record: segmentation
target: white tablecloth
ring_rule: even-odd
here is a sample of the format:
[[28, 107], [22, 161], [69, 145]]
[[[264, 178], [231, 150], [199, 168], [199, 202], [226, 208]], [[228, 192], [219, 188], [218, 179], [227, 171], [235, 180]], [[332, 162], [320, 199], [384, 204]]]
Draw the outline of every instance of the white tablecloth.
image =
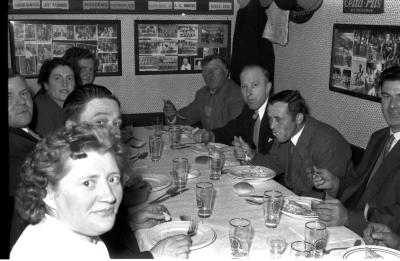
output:
[[[197, 211], [195, 197], [195, 184], [200, 181], [211, 181], [214, 186], [216, 193], [212, 216], [203, 220], [204, 224], [212, 228], [217, 233], [217, 238], [211, 245], [191, 252], [190, 259], [224, 258], [230, 259], [229, 227], [228, 223], [231, 218], [242, 217], [250, 220], [254, 231], [249, 255], [251, 259], [269, 258], [266, 240], [268, 236], [279, 234], [286, 239], [288, 246], [283, 256], [289, 255], [291, 242], [304, 239], [304, 225], [307, 220], [293, 218], [283, 214], [279, 226], [274, 229], [265, 227], [263, 220], [262, 206], [248, 204], [243, 197], [238, 197], [233, 189], [233, 185], [242, 180], [234, 179], [227, 175], [222, 175], [221, 180], [209, 180], [208, 164], [196, 164], [194, 160], [199, 154], [189, 149], [171, 150], [169, 144], [168, 134], [166, 133], [162, 136], [165, 143], [163, 154], [160, 162], [151, 162], [150, 157], [138, 161], [135, 166], [135, 170], [143, 176], [147, 174], [168, 175], [172, 168], [172, 158], [177, 157], [187, 157], [192, 168], [201, 171], [201, 176], [188, 180], [187, 187], [191, 189], [182, 194], [162, 202], [170, 212], [173, 220], [177, 220], [181, 214], [196, 215]], [[335, 247], [350, 247], [359, 236], [345, 227], [328, 227], [329, 235], [327, 249]], [[291, 191], [273, 180], [262, 182], [251, 183], [255, 188], [255, 194], [261, 194], [268, 189], [278, 189], [285, 195], [295, 195]], [[142, 229], [135, 232], [141, 250], [149, 250], [152, 246], [147, 237], [148, 229]], [[135, 129], [135, 136], [148, 141], [148, 136], [152, 131], [147, 128], [139, 127]], [[340, 258], [344, 250], [339, 250], [327, 255], [323, 259]], [[150, 194], [149, 201], [165, 192], [167, 188]], [[190, 138], [185, 137], [182, 142], [191, 142]], [[148, 145], [141, 149], [148, 151]], [[228, 165], [234, 165], [238, 163], [228, 162]]]

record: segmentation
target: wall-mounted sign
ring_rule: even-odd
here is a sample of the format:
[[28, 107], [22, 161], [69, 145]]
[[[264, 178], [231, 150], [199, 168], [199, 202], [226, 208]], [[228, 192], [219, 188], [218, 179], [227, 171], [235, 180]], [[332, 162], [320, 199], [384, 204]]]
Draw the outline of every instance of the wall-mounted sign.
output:
[[120, 13], [127, 14], [182, 14], [182, 12], [189, 14], [218, 15], [233, 15], [234, 3], [235, 0], [9, 0], [9, 14], [87, 14], [116, 14]]
[[374, 14], [384, 13], [384, 0], [343, 0], [343, 13]]

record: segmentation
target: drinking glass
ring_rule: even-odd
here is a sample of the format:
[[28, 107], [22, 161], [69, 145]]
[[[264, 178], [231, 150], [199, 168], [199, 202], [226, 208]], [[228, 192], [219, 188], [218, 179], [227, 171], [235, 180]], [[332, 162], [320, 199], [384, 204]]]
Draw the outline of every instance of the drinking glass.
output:
[[223, 153], [218, 151], [219, 150], [210, 150], [209, 154], [210, 160], [209, 159], [210, 178], [212, 180], [220, 180], [221, 178], [221, 173], [224, 166], [225, 161], [225, 157]]
[[313, 253], [315, 258], [322, 258], [323, 256], [323, 251], [325, 248], [327, 243], [328, 235], [326, 225], [318, 221], [310, 221], [306, 223], [305, 224], [305, 241], [312, 244], [314, 246], [314, 250]]
[[212, 203], [214, 191], [213, 184], [210, 182], [198, 182], [196, 185], [196, 200], [198, 211], [198, 216], [202, 218], [207, 218], [211, 216], [212, 210]]
[[274, 259], [279, 259], [285, 250], [287, 245], [285, 238], [282, 236], [272, 236], [267, 238], [267, 245], [270, 252], [270, 257]]
[[181, 130], [179, 126], [173, 125], [169, 127], [169, 135], [170, 139], [171, 149], [174, 149], [178, 147], [181, 143]]
[[152, 135], [150, 136], [149, 137], [149, 147], [151, 158], [152, 162], [156, 162], [160, 161], [162, 152], [163, 146], [162, 138], [160, 136], [156, 135]]
[[295, 258], [297, 259], [312, 258], [313, 256], [313, 252], [314, 248], [312, 244], [304, 241], [293, 241], [295, 242], [291, 243], [290, 255]]
[[162, 134], [162, 130], [163, 124], [162, 120], [158, 117], [155, 117], [152, 124], [154, 129], [154, 135], [156, 135], [161, 136]]
[[229, 221], [229, 237], [231, 249], [231, 254], [233, 258], [248, 258], [249, 252], [249, 244], [251, 236], [251, 224], [249, 220], [244, 218], [234, 218]]
[[280, 221], [281, 214], [281, 210], [283, 206], [283, 197], [281, 192], [277, 190], [268, 190], [264, 192], [264, 201], [263, 206], [264, 222], [266, 227], [275, 228], [277, 227]]
[[186, 186], [188, 173], [189, 168], [188, 159], [186, 158], [176, 158], [174, 159], [173, 160], [173, 174], [175, 185], [179, 188], [183, 188]]

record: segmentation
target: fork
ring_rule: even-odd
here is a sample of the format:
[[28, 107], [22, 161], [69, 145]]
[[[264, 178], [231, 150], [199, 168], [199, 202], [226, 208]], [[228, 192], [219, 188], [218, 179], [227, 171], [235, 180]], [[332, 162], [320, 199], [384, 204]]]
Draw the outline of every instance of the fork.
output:
[[187, 231], [187, 235], [191, 237], [195, 235], [196, 234], [198, 225], [197, 221], [193, 220], [190, 220], [189, 227]]

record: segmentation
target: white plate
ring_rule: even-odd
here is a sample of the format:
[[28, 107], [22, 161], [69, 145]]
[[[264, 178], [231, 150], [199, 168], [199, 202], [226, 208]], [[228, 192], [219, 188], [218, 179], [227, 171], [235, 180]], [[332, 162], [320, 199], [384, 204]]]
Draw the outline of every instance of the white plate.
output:
[[147, 175], [143, 175], [143, 180], [144, 180], [149, 183], [152, 187], [152, 191], [158, 191], [163, 189], [171, 185], [172, 183], [171, 177], [170, 176], [159, 174], [161, 175], [151, 174], [145, 174]]
[[[186, 234], [189, 226], [190, 221], [173, 221], [169, 222], [162, 223], [151, 228], [148, 232], [148, 238], [150, 243], [154, 245], [161, 240], [167, 237], [176, 235], [181, 234]], [[190, 249], [191, 250], [199, 249], [209, 245], [216, 239], [216, 235], [215, 231], [211, 228], [203, 224], [199, 223], [197, 232], [192, 238], [192, 245]]]
[[320, 199], [310, 197], [290, 196], [286, 196], [284, 200], [284, 205], [282, 209], [282, 213], [288, 216], [299, 218], [310, 219], [314, 219], [318, 218], [318, 216], [315, 212], [312, 214], [301, 214], [295, 211], [295, 209], [290, 209], [289, 206], [290, 206], [289, 201], [293, 201], [309, 210], [311, 210], [311, 201], [316, 201], [320, 202], [322, 200]]
[[218, 149], [222, 149], [223, 151], [226, 147], [230, 147], [228, 145], [220, 143], [209, 142], [207, 146], [203, 143], [194, 144], [191, 148], [191, 150], [197, 153], [208, 153], [208, 149], [210, 146], [214, 146]]
[[[370, 245], [367, 247], [384, 258], [382, 259], [385, 260], [400, 260], [400, 251], [386, 247]], [[364, 260], [369, 258], [365, 256], [365, 250], [366, 246], [355, 246], [357, 247], [352, 247], [347, 249], [343, 255], [343, 259], [350, 260]], [[376, 260], [381, 260], [380, 258], [378, 259], [373, 259]]]
[[262, 166], [236, 166], [228, 169], [228, 174], [230, 177], [247, 180], [250, 181], [265, 181], [274, 178], [276, 174], [273, 170]]

